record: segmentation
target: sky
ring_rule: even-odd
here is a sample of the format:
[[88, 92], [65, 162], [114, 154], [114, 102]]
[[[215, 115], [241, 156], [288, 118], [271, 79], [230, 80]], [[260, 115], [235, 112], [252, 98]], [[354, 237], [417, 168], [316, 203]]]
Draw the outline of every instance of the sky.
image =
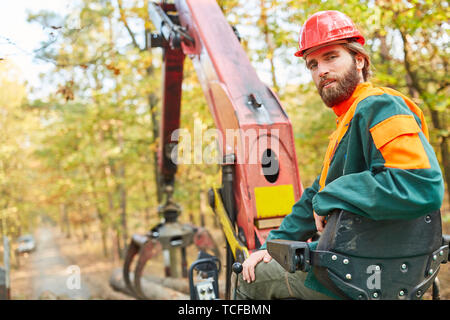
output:
[[41, 26], [36, 23], [27, 23], [28, 12], [36, 13], [42, 10], [54, 11], [63, 15], [70, 12], [70, 0], [0, 0], [2, 10], [0, 10], [0, 58], [13, 62], [21, 71], [21, 79], [28, 82], [31, 87], [42, 88], [39, 77], [39, 73], [48, 71], [51, 66], [49, 63], [41, 60], [34, 59], [33, 51], [39, 48], [41, 42], [48, 39], [47, 33]]

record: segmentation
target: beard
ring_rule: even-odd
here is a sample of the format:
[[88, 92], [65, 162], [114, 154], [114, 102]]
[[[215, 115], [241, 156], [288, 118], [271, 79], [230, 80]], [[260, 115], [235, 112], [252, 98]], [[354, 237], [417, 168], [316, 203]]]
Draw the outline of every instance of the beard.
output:
[[[330, 108], [350, 98], [357, 86], [361, 81], [360, 76], [357, 70], [355, 60], [347, 71], [341, 76], [334, 76], [328, 75], [322, 78], [318, 86], [317, 87], [320, 95], [325, 104]], [[334, 85], [330, 86], [332, 87], [324, 88], [329, 80], [334, 80]]]

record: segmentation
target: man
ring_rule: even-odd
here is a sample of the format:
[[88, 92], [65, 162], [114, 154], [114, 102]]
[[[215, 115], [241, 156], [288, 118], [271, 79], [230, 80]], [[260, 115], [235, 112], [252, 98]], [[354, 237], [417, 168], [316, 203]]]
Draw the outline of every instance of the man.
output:
[[[391, 219], [413, 219], [439, 209], [442, 203], [444, 189], [442, 175], [434, 152], [428, 141], [427, 125], [420, 109], [409, 99], [393, 89], [374, 87], [368, 80], [370, 73], [370, 59], [363, 46], [366, 42], [349, 17], [337, 11], [323, 11], [312, 15], [305, 23], [300, 32], [299, 51], [294, 55], [304, 58], [313, 80], [323, 101], [337, 116], [337, 129], [331, 136], [321, 172], [311, 187], [306, 189], [290, 214], [286, 216], [279, 228], [270, 232], [268, 239], [284, 239], [305, 241], [315, 234], [324, 230], [327, 215], [334, 209], [341, 209], [376, 220]], [[269, 255], [264, 244], [259, 251], [252, 253], [243, 264], [243, 270], [237, 291], [237, 299], [279, 299], [288, 298], [311, 299], [324, 299], [337, 298], [315, 279], [313, 274], [300, 271], [288, 273]]]

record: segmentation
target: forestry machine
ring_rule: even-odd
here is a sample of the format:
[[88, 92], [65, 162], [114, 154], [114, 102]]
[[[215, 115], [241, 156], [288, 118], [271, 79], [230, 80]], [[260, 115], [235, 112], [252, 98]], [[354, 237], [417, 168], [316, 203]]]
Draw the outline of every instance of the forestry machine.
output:
[[[180, 118], [184, 59], [188, 56], [192, 61], [220, 137], [218, 141], [222, 179], [221, 188], [211, 188], [208, 194], [209, 204], [220, 222], [226, 241], [225, 276], [225, 299], [231, 299], [231, 280], [232, 270], [239, 273], [240, 265], [251, 252], [258, 249], [272, 229], [278, 227], [303, 192], [297, 161], [292, 126], [275, 93], [259, 79], [241, 44], [238, 32], [227, 21], [215, 0], [177, 0], [173, 2], [149, 3], [149, 14], [157, 32], [150, 35], [151, 47], [163, 49], [163, 89], [158, 158], [158, 170], [161, 176], [160, 186], [165, 195], [165, 202], [159, 207], [163, 221], [144, 235], [134, 235], [128, 247], [123, 270], [123, 276], [128, 290], [138, 298], [146, 299], [141, 286], [141, 278], [145, 264], [162, 248], [166, 277], [189, 277], [191, 299], [219, 299], [218, 275], [221, 264], [219, 252], [209, 232], [203, 228], [179, 223], [180, 206], [173, 200], [177, 165], [172, 156], [177, 147]], [[329, 246], [321, 251], [314, 251], [304, 242], [269, 241], [268, 248], [272, 256], [291, 273], [300, 269], [306, 271], [315, 263], [328, 278], [323, 282], [334, 283], [331, 289], [347, 298], [372, 299], [392, 296], [380, 291], [371, 291], [355, 282], [365, 283], [365, 278], [350, 280], [348, 268], [354, 267], [350, 252], [335, 250]], [[382, 282], [398, 298], [419, 298], [435, 278], [440, 264], [448, 260], [448, 238], [441, 240], [440, 217], [433, 218], [433, 223], [425, 222], [428, 227], [433, 226], [433, 248], [424, 249], [426, 262], [423, 267], [412, 267], [415, 263], [400, 259], [392, 269], [393, 274], [388, 283]], [[386, 269], [394, 248], [387, 250], [371, 250], [377, 241], [372, 238], [360, 245], [374, 254], [370, 257], [358, 260], [359, 274], [364, 275], [368, 263]], [[334, 224], [337, 233], [328, 239], [348, 239], [337, 231], [346, 229], [342, 222], [354, 219], [349, 213], [340, 212], [326, 224]], [[194, 243], [200, 251], [197, 260], [187, 269], [186, 248]], [[395, 288], [402, 285], [411, 274], [419, 284], [410, 288]], [[367, 228], [378, 229], [376, 222], [368, 222], [367, 227], [360, 232], [367, 233]], [[194, 285], [194, 270], [202, 277]], [[393, 226], [391, 230], [404, 232], [404, 227]], [[132, 263], [135, 258], [134, 277], [130, 276]], [[335, 260], [345, 262], [332, 265]]]
[[[302, 188], [297, 163], [292, 126], [275, 93], [259, 79], [240, 43], [238, 32], [227, 21], [215, 0], [177, 0], [174, 4], [164, 2], [157, 4], [149, 2], [149, 11], [151, 19], [158, 32], [151, 35], [151, 46], [163, 48], [163, 87], [158, 170], [162, 177], [161, 186], [166, 195], [166, 201], [160, 208], [164, 220], [145, 235], [134, 235], [128, 248], [123, 271], [123, 276], [129, 290], [138, 297], [144, 298], [140, 280], [145, 263], [156, 253], [160, 245], [164, 251], [166, 276], [179, 276], [176, 250], [181, 249], [181, 276], [187, 276], [186, 247], [193, 243], [205, 253], [212, 250], [218, 258], [217, 248], [207, 230], [176, 222], [181, 209], [172, 199], [177, 168], [171, 155], [178, 142], [174, 133], [180, 126], [181, 99], [184, 62], [186, 55], [192, 60], [216, 126], [223, 138], [218, 140], [221, 157], [222, 187], [210, 190], [208, 196], [209, 202], [220, 223], [227, 241], [226, 268], [226, 298], [230, 297], [231, 268], [234, 261], [242, 262], [252, 250], [258, 249], [271, 229], [278, 226], [302, 192]], [[130, 276], [131, 261], [138, 255], [133, 282]], [[212, 267], [209, 254], [203, 267], [195, 263], [198, 270]]]

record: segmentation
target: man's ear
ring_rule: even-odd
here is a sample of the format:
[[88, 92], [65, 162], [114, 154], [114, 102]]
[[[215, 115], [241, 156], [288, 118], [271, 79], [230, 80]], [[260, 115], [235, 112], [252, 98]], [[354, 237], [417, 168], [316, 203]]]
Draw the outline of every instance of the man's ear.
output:
[[363, 55], [359, 54], [356, 54], [355, 56], [356, 66], [358, 71], [362, 71], [364, 67], [365, 63], [365, 59]]

